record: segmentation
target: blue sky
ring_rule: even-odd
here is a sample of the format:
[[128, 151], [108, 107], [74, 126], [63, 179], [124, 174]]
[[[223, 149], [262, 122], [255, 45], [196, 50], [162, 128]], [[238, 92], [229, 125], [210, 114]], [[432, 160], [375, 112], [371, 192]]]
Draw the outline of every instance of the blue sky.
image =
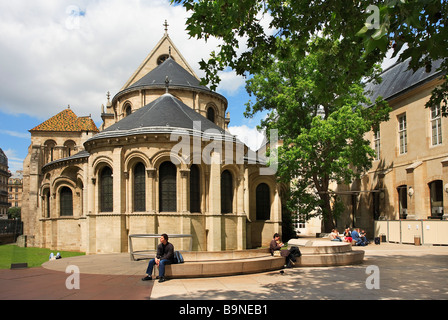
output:
[[[200, 78], [203, 74], [199, 67], [199, 60], [207, 59], [211, 51], [217, 48], [218, 41], [212, 38], [207, 42], [189, 38], [185, 30], [186, 13], [183, 7], [170, 5], [168, 0], [127, 0], [98, 0], [94, 1], [34, 0], [0, 1], [0, 51], [2, 55], [0, 63], [0, 146], [9, 157], [9, 167], [12, 172], [21, 169], [31, 143], [29, 130], [63, 110], [69, 105], [78, 116], [91, 115], [97, 125], [101, 124], [100, 113], [102, 104], [106, 104], [106, 93], [116, 94], [164, 34], [163, 21], [169, 21], [169, 36]], [[245, 104], [249, 99], [244, 87], [244, 79], [229, 71], [221, 74], [222, 81], [217, 91], [228, 99], [231, 122], [231, 132], [252, 147], [262, 142], [257, 136], [255, 129], [263, 115], [250, 119], [244, 118]]]

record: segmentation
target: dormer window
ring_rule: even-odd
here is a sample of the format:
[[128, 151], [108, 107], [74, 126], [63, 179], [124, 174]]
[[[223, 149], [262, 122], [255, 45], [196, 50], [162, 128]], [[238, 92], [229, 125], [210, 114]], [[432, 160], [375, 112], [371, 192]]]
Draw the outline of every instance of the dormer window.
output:
[[215, 111], [213, 107], [209, 107], [207, 110], [207, 119], [214, 123], [215, 123]]
[[128, 105], [125, 110], [126, 117], [127, 116], [129, 116], [132, 112], [132, 110], [131, 106]]

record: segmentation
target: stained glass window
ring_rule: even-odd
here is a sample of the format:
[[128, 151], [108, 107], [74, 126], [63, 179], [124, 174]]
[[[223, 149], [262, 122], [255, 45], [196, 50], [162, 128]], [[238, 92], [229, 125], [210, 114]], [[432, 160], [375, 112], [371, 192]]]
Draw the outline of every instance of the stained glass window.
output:
[[101, 171], [100, 180], [100, 204], [101, 212], [113, 212], [113, 181], [112, 172], [111, 168], [107, 167], [106, 167]]
[[271, 205], [270, 200], [270, 190], [268, 185], [264, 183], [260, 183], [262, 184], [259, 184], [256, 190], [256, 219], [259, 220], [269, 220], [270, 218]]
[[232, 213], [233, 209], [233, 181], [231, 173], [227, 170], [226, 170], [222, 173], [221, 178], [221, 213]]
[[145, 171], [145, 166], [141, 163], [139, 163], [135, 166], [134, 171], [134, 211], [139, 211], [141, 212], [146, 211], [146, 194]]
[[60, 215], [63, 216], [73, 216], [73, 196], [72, 191], [71, 189], [67, 187], [63, 187], [60, 192]]
[[192, 165], [190, 169], [190, 211], [193, 212], [200, 212], [200, 176], [199, 169], [197, 165]]

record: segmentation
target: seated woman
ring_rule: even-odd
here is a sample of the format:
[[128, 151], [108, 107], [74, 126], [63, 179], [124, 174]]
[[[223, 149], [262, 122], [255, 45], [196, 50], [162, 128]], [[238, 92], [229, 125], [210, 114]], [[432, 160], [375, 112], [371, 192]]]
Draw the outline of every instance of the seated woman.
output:
[[281, 250], [281, 248], [285, 245], [280, 241], [280, 237], [278, 233], [275, 233], [273, 237], [273, 240], [271, 240], [270, 245], [270, 249], [271, 255], [274, 255], [274, 251]]
[[351, 243], [352, 242], [352, 238], [350, 228], [346, 228], [344, 232], [344, 241], [347, 242]]
[[284, 245], [280, 240], [280, 235], [277, 233], [275, 233], [270, 243], [270, 251], [272, 256], [274, 256], [274, 252], [279, 251], [279, 255], [283, 257], [285, 257], [285, 267], [291, 267], [292, 265], [291, 263], [290, 250], [281, 250], [281, 249]]

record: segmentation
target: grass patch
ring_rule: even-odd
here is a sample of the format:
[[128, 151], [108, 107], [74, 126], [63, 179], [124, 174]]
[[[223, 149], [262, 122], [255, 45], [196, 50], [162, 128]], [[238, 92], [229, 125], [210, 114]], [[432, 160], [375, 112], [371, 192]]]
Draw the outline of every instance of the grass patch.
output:
[[49, 249], [41, 248], [35, 248], [29, 247], [23, 248], [16, 245], [0, 245], [0, 269], [10, 269], [11, 265], [15, 263], [27, 263], [29, 267], [39, 267], [45, 262], [49, 260], [50, 253], [53, 252], [55, 256], [58, 251], [62, 258], [66, 257], [70, 257], [82, 255], [85, 255], [85, 253], [77, 252], [63, 251], [59, 251]]

